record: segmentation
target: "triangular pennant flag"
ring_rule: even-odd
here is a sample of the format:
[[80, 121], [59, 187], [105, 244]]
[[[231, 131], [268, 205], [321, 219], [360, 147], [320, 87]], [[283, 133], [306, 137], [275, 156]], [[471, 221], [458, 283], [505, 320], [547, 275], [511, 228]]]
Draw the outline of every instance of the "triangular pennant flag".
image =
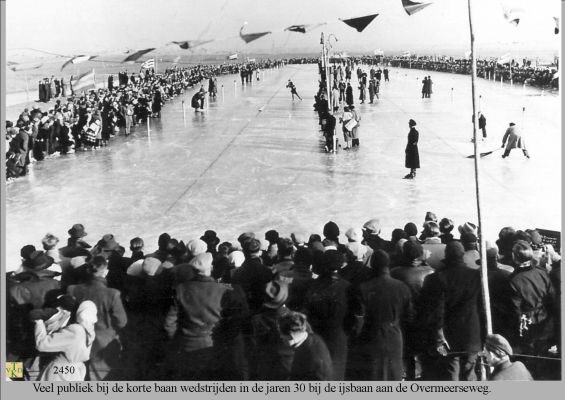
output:
[[253, 33], [245, 34], [242, 32], [245, 26], [245, 24], [241, 27], [240, 32], [240, 37], [247, 43], [249, 43], [271, 33], [270, 31], [264, 32]]
[[72, 63], [73, 64], [77, 64], [88, 61], [97, 57], [96, 55], [92, 56], [86, 55], [77, 55], [79, 56], [75, 56], [68, 60], [62, 65], [61, 70], [61, 71], [68, 65]]
[[517, 27], [523, 14], [524, 14], [524, 10], [519, 8], [513, 9], [507, 9], [503, 8], [503, 13], [504, 17], [507, 21], [509, 23], [515, 27]]
[[554, 34], [559, 34], [559, 30], [560, 20], [558, 17], [553, 17], [553, 18], [555, 22]]
[[305, 33], [310, 31], [318, 27], [327, 24], [324, 22], [322, 23], [311, 24], [307, 24], [291, 25], [291, 26], [284, 29], [284, 31], [288, 31], [300, 33]]
[[423, 9], [432, 4], [433, 3], [421, 3], [415, 2], [408, 0], [402, 0], [402, 4], [405, 10], [408, 15], [411, 15]]
[[341, 21], [350, 26], [356, 29], [358, 32], [362, 32], [379, 14], [371, 14], [373, 15], [368, 15], [366, 16], [348, 19], [340, 19]]
[[156, 49], [154, 48], [147, 48], [149, 49], [145, 49], [137, 51], [125, 58], [122, 62], [134, 62], [141, 57], [146, 54]]
[[176, 44], [182, 49], [188, 49], [196, 47], [213, 41], [213, 39], [209, 39], [211, 40], [196, 40], [176, 41], [175, 41], [170, 42]]
[[306, 25], [302, 24], [303, 25], [291, 25], [291, 26], [284, 29], [286, 31], [296, 32], [301, 33], [306, 33]]

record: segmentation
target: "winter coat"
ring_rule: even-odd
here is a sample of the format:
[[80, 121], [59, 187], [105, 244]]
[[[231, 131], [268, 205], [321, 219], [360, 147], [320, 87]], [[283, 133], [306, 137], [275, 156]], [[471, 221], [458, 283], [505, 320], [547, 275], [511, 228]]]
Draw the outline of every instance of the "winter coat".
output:
[[522, 362], [518, 361], [514, 362], [506, 361], [496, 366], [495, 367], [490, 377], [489, 381], [532, 381], [533, 379], [530, 373]]
[[517, 148], [526, 148], [525, 143], [518, 130], [516, 126], [509, 126], [506, 131], [503, 137], [503, 142], [502, 140], [503, 147], [506, 143], [506, 150]]
[[295, 381], [328, 381], [333, 380], [332, 360], [328, 348], [321, 337], [314, 333], [309, 333], [305, 341], [296, 349], [292, 366], [290, 380]]
[[411, 169], [420, 168], [420, 163], [418, 145], [419, 133], [413, 126], [410, 130], [405, 151], [405, 167]]

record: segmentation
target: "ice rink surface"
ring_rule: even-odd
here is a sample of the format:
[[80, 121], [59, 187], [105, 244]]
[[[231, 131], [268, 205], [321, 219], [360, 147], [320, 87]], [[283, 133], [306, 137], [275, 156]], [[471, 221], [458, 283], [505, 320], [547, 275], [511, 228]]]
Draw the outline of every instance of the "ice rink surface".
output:
[[[41, 247], [40, 239], [49, 231], [66, 243], [67, 231], [75, 222], [85, 224], [90, 244], [95, 244], [103, 234], [112, 233], [127, 250], [131, 238], [138, 236], [144, 239], [147, 253], [156, 249], [157, 238], [163, 231], [184, 242], [201, 236], [206, 229], [215, 229], [220, 239], [235, 242], [240, 232], [253, 231], [262, 237], [266, 230], [277, 229], [284, 237], [295, 231], [321, 234], [324, 223], [335, 220], [343, 233], [350, 227], [359, 227], [370, 218], [381, 218], [384, 238], [389, 238], [392, 230], [412, 221], [421, 227], [426, 211], [434, 211], [439, 218], [449, 217], [458, 225], [466, 221], [477, 222], [477, 213], [473, 159], [465, 158], [472, 153], [471, 76], [390, 68], [390, 82], [382, 82], [380, 97], [375, 104], [359, 104], [356, 78], [353, 82], [357, 110], [361, 111], [360, 148], [325, 154], [317, 116], [312, 107], [319, 80], [316, 65], [290, 65], [280, 69], [263, 71], [261, 81], [243, 87], [238, 76], [220, 76], [218, 99], [208, 101], [205, 113], [195, 113], [189, 106], [193, 89], [165, 104], [161, 119], [151, 119], [150, 135], [143, 124], [129, 138], [115, 137], [108, 148], [62, 156], [33, 164], [29, 175], [6, 185], [6, 258], [8, 271], [19, 267], [19, 249], [27, 243]], [[488, 139], [480, 144], [481, 152], [499, 149], [507, 124], [514, 121], [523, 133], [532, 159], [526, 159], [520, 150], [515, 150], [504, 160], [501, 149], [481, 159], [481, 197], [485, 238], [495, 240], [501, 227], [510, 225], [517, 229], [538, 228], [561, 230], [561, 112], [559, 95], [531, 88], [477, 79], [477, 96], [487, 120]], [[410, 117], [418, 123], [421, 168], [415, 180], [405, 180], [404, 153]], [[433, 92], [431, 99], [421, 99], [421, 81], [426, 74], [432, 76]], [[286, 84], [291, 77], [304, 101], [292, 100]], [[187, 106], [183, 117], [182, 99]]]

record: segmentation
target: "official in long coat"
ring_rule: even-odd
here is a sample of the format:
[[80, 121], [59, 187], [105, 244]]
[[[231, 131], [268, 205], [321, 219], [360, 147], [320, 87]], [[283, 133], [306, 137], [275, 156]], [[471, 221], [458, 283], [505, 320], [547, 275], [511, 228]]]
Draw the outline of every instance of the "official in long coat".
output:
[[419, 132], [415, 129], [416, 123], [413, 119], [409, 119], [409, 124], [410, 130], [408, 135], [406, 148], [405, 151], [405, 167], [410, 169], [410, 173], [403, 178], [407, 179], [411, 179], [415, 178], [416, 174], [416, 169], [420, 168], [419, 149], [418, 151]]
[[353, 89], [350, 83], [348, 83], [345, 92], [345, 100], [348, 106], [350, 106], [354, 104]]
[[382, 250], [378, 250], [371, 256], [371, 266], [377, 276], [368, 282], [361, 284], [359, 296], [362, 307], [362, 312], [358, 319], [358, 324], [362, 326], [360, 337], [362, 345], [361, 361], [363, 365], [360, 369], [361, 373], [365, 373], [364, 380], [373, 380], [382, 381], [387, 380], [398, 381], [402, 380], [403, 368], [402, 358], [403, 354], [403, 333], [401, 327], [412, 320], [413, 316], [412, 300], [409, 287], [402, 282], [390, 277], [389, 268], [390, 260], [388, 254]]

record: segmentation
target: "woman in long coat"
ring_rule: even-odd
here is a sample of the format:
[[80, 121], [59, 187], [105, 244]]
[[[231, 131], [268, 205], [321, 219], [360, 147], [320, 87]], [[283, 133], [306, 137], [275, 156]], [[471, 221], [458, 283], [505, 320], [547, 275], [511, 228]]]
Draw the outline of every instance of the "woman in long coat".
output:
[[89, 359], [91, 349], [95, 336], [94, 325], [97, 320], [97, 306], [91, 301], [84, 301], [79, 305], [76, 315], [76, 322], [52, 333], [48, 333], [44, 321], [40, 319], [35, 321], [35, 337], [37, 350], [44, 352], [56, 352], [58, 353], [52, 361], [43, 368], [37, 380], [42, 381], [84, 381], [86, 373], [86, 367], [84, 363]]
[[418, 148], [419, 132], [415, 129], [416, 123], [413, 119], [409, 119], [409, 124], [410, 130], [405, 151], [405, 167], [410, 169], [410, 173], [405, 176], [404, 179], [411, 179], [415, 178], [416, 174], [416, 169], [420, 167], [419, 152]]

